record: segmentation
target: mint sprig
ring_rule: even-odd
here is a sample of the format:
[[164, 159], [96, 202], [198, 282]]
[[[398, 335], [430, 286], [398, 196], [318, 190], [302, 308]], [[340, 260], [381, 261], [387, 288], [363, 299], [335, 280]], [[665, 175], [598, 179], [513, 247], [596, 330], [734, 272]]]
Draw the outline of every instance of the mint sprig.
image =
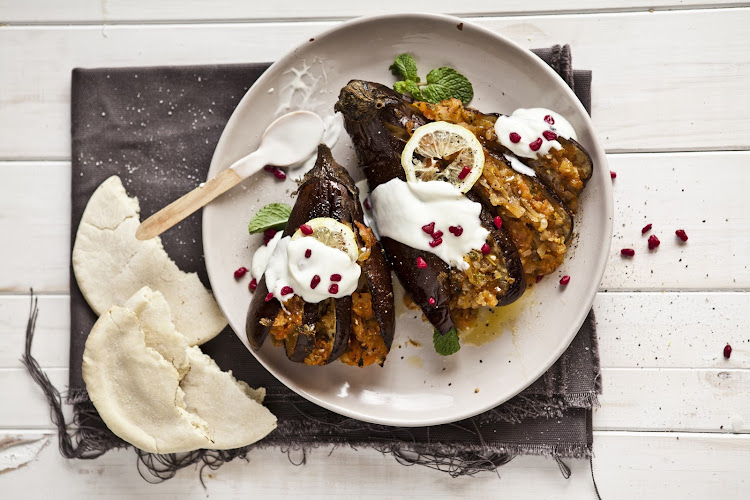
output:
[[456, 328], [452, 327], [449, 331], [442, 335], [437, 329], [434, 330], [433, 339], [434, 348], [439, 355], [446, 356], [452, 355], [460, 350], [460, 344]]
[[431, 70], [427, 75], [425, 83], [421, 83], [417, 70], [416, 63], [411, 55], [404, 53], [397, 56], [394, 62], [389, 68], [393, 74], [403, 79], [394, 83], [394, 90], [403, 94], [410, 94], [414, 99], [437, 103], [445, 99], [459, 98], [465, 106], [472, 99], [474, 94], [472, 85], [467, 78], [453, 68], [447, 67], [442, 67]]
[[261, 208], [250, 221], [248, 226], [248, 230], [250, 234], [260, 233], [268, 229], [283, 229], [287, 222], [291, 213], [291, 207], [282, 203], [271, 203]]

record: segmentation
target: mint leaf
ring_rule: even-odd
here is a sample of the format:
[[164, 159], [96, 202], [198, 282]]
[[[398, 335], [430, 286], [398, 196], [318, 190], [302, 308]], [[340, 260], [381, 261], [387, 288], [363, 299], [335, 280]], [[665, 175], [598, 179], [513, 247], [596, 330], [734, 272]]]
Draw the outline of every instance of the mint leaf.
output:
[[396, 76], [401, 78], [404, 80], [410, 80], [418, 83], [420, 79], [417, 73], [417, 67], [413, 57], [408, 54], [404, 53], [398, 55], [395, 59], [394, 63], [389, 67], [390, 71]]
[[423, 98], [419, 86], [415, 82], [410, 80], [400, 81], [395, 82], [393, 87], [396, 92], [403, 94], [411, 94], [415, 99], [419, 100], [423, 100]]
[[448, 331], [444, 334], [442, 334], [436, 329], [434, 330], [433, 339], [434, 347], [437, 353], [443, 356], [448, 356], [460, 351], [460, 343], [455, 326]]
[[446, 67], [442, 67], [430, 71], [427, 76], [427, 81], [428, 85], [421, 87], [421, 93], [425, 100], [434, 103], [438, 103], [443, 100], [453, 97], [460, 99], [465, 105], [472, 99], [474, 94], [472, 85], [467, 78], [452, 68]]
[[260, 209], [257, 213], [250, 221], [248, 226], [248, 230], [250, 234], [262, 232], [268, 229], [282, 229], [286, 224], [291, 213], [291, 207], [282, 203], [271, 203]]

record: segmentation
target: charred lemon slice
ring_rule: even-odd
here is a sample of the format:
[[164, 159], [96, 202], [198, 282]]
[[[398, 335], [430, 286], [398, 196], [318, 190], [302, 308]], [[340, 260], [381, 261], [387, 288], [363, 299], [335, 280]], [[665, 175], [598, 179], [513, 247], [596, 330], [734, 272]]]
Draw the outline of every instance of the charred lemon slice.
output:
[[325, 217], [312, 219], [298, 229], [292, 236], [292, 241], [306, 237], [312, 237], [329, 247], [343, 251], [350, 257], [352, 261], [356, 261], [359, 254], [356, 238], [352, 229], [348, 226], [331, 218]]
[[481, 175], [485, 160], [482, 145], [471, 131], [461, 126], [441, 121], [437, 121], [422, 126], [416, 129], [404, 148], [401, 158], [402, 167], [404, 168], [408, 182], [443, 180], [451, 183], [463, 193], [468, 192]]

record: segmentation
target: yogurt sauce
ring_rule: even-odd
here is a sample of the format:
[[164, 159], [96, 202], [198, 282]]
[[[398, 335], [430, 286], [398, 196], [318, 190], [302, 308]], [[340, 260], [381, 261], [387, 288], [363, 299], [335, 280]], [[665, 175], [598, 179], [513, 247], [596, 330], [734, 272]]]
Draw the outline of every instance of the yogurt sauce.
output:
[[[479, 217], [482, 205], [468, 199], [452, 184], [442, 181], [434, 181], [410, 183], [395, 178], [379, 186], [373, 190], [370, 197], [373, 215], [376, 220], [380, 236], [386, 236], [414, 248], [433, 253], [450, 265], [464, 271], [470, 266], [462, 257], [472, 250], [480, 249], [489, 235], [489, 231], [482, 227]], [[431, 233], [426, 232], [430, 224], [434, 224]], [[460, 235], [456, 235], [455, 227], [461, 227]]]
[[265, 273], [267, 289], [283, 303], [298, 294], [307, 303], [318, 303], [329, 298], [340, 298], [352, 294], [357, 288], [362, 268], [343, 251], [330, 247], [311, 237], [304, 237], [293, 240], [289, 236], [281, 238], [281, 231], [269, 242], [268, 247], [260, 247], [253, 256], [252, 269], [253, 278], [259, 279]]
[[504, 153], [503, 156], [507, 159], [511, 166], [515, 171], [528, 176], [535, 177], [536, 175], [535, 171], [531, 168], [526, 165], [518, 159], [515, 155], [511, 154]]
[[535, 158], [539, 155], [546, 155], [550, 149], [562, 149], [561, 144], [555, 139], [558, 135], [562, 137], [577, 140], [576, 134], [573, 128], [565, 118], [556, 112], [543, 108], [519, 108], [509, 116], [500, 116], [495, 123], [495, 131], [499, 142], [510, 150], [518, 157]]

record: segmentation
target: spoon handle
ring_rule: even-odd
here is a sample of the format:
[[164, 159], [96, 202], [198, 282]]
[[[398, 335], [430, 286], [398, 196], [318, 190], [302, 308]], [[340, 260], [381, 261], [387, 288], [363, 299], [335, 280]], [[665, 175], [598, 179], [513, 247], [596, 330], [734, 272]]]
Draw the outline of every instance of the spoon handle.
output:
[[229, 168], [204, 184], [194, 189], [152, 215], [140, 224], [136, 231], [136, 238], [140, 240], [147, 240], [158, 236], [213, 200], [241, 182], [243, 178], [231, 168]]

